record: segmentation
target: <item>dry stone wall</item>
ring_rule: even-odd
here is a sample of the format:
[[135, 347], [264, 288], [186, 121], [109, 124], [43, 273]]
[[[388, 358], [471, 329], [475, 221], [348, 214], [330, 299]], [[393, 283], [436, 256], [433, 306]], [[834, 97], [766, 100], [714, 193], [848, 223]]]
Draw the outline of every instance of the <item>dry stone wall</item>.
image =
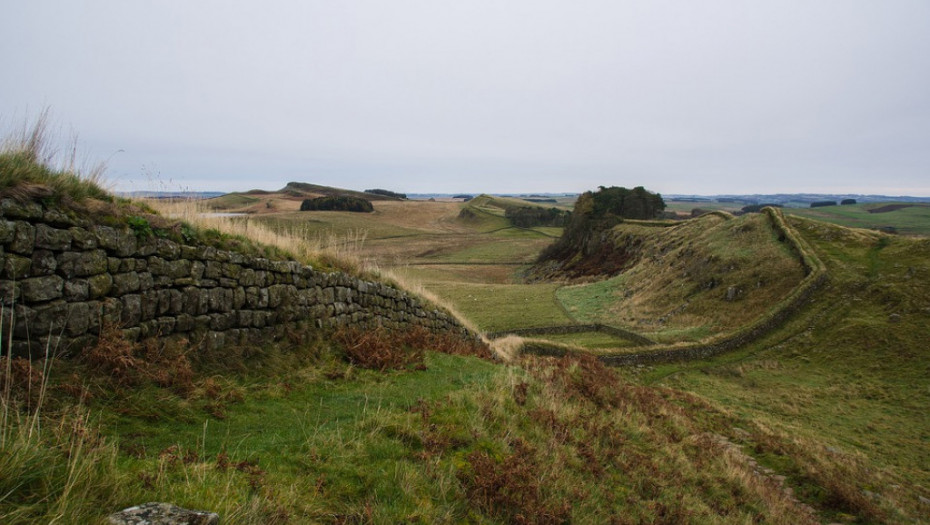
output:
[[102, 225], [58, 209], [48, 209], [39, 204], [0, 199], [0, 298], [3, 307], [2, 338], [15, 356], [43, 356], [47, 348], [66, 353], [94, 343], [104, 323], [116, 323], [130, 339], [181, 334], [210, 348], [280, 338], [298, 324], [311, 323], [323, 328], [344, 325], [396, 328], [419, 325], [437, 331], [453, 331], [465, 337], [475, 337], [452, 316], [397, 288], [339, 273], [322, 272], [293, 261], [276, 261], [200, 245], [187, 245], [152, 236], [140, 238], [129, 228]]

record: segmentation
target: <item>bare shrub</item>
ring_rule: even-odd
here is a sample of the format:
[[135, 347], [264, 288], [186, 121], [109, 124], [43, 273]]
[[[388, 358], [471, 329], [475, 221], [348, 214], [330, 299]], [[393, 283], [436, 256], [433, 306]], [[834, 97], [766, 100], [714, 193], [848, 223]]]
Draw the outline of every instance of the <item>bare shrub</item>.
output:
[[338, 329], [334, 334], [333, 339], [343, 350], [347, 359], [353, 364], [363, 368], [379, 370], [400, 369], [411, 367], [423, 368], [425, 352], [427, 350], [457, 355], [468, 355], [491, 359], [491, 353], [488, 347], [478, 340], [467, 340], [456, 334], [448, 333], [434, 332], [422, 327], [413, 327], [402, 330], [390, 330], [383, 328], [368, 330], [346, 326]]
[[468, 499], [485, 512], [513, 523], [538, 524], [558, 524], [570, 522], [570, 504], [564, 500], [550, 501], [544, 497], [539, 482], [539, 467], [534, 449], [523, 440], [518, 438], [511, 443], [512, 452], [499, 461], [484, 451], [475, 451], [467, 456], [468, 467], [459, 473], [459, 478], [465, 488]]
[[29, 360], [24, 358], [13, 358], [0, 356], [0, 391], [6, 404], [20, 405], [30, 411], [37, 409], [42, 397], [42, 389], [45, 379], [43, 371]]
[[364, 330], [353, 327], [342, 327], [334, 333], [334, 341], [342, 347], [346, 358], [353, 364], [362, 368], [373, 369], [383, 371], [391, 369], [402, 369], [412, 365], [423, 365], [424, 353], [422, 349], [412, 348], [403, 341], [396, 333], [384, 329]]

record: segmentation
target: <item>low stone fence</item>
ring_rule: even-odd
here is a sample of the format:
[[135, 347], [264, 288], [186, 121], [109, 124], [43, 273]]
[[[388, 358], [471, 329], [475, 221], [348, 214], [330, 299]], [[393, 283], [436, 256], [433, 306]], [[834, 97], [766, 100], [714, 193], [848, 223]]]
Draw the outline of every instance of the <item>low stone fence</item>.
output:
[[555, 335], [572, 334], [594, 332], [606, 333], [615, 337], [628, 340], [638, 345], [654, 345], [655, 342], [639, 334], [619, 328], [602, 324], [597, 323], [593, 324], [577, 324], [527, 328], [510, 330], [485, 334], [490, 338], [496, 338], [508, 335], [527, 336], [540, 335]]
[[0, 201], [0, 292], [3, 344], [16, 356], [40, 356], [49, 348], [61, 354], [92, 344], [104, 323], [116, 323], [130, 339], [181, 334], [200, 344], [214, 347], [280, 338], [298, 323], [312, 322], [321, 327], [347, 325], [396, 328], [419, 325], [437, 331], [454, 331], [465, 337], [476, 337], [449, 314], [398, 288], [340, 273], [325, 273], [293, 261], [275, 261], [202, 245], [187, 245], [152, 236], [140, 239], [131, 229], [95, 224], [88, 219], [37, 204], [4, 199]]

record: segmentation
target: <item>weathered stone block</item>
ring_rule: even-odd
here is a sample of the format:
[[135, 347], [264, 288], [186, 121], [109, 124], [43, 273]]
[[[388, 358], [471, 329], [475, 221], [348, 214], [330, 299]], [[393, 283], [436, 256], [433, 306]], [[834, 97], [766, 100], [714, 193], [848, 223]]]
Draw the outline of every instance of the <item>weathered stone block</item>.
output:
[[73, 337], [86, 334], [90, 329], [95, 320], [99, 317], [99, 313], [93, 310], [91, 303], [81, 302], [71, 303], [68, 308], [67, 322], [66, 329], [69, 336]]
[[0, 244], [6, 244], [12, 241], [14, 237], [15, 227], [15, 223], [6, 220], [0, 219]]
[[157, 252], [157, 248], [156, 243], [157, 239], [151, 237], [144, 239], [138, 241], [135, 253], [136, 256], [143, 257], [147, 257], [151, 256]]
[[167, 503], [157, 503], [153, 502], [125, 509], [107, 517], [109, 525], [128, 525], [157, 524], [161, 525], [180, 524], [218, 525], [220, 521], [218, 514], [204, 511], [186, 509]]
[[218, 280], [222, 275], [222, 264], [218, 262], [214, 261], [206, 261], [205, 266], [203, 277], [209, 279]]
[[136, 260], [131, 258], [127, 258], [123, 259], [119, 258], [111, 258], [114, 260], [119, 261], [119, 265], [116, 272], [122, 273], [126, 273], [136, 271]]
[[119, 257], [127, 257], [133, 255], [136, 251], [139, 242], [133, 232], [117, 230], [107, 226], [97, 225], [91, 228], [97, 239], [98, 245], [113, 254]]
[[169, 289], [168, 292], [169, 297], [167, 314], [175, 315], [183, 313], [183, 309], [184, 299], [183, 294], [181, 291], [174, 289]]
[[243, 270], [242, 266], [235, 264], [229, 263], [225, 263], [222, 267], [222, 272], [224, 277], [231, 279], [238, 280], [241, 275]]
[[100, 298], [109, 294], [113, 286], [113, 277], [109, 274], [104, 273], [92, 276], [87, 278], [89, 297], [93, 299]]
[[35, 227], [28, 223], [21, 221], [15, 222], [13, 238], [8, 247], [8, 251], [19, 254], [28, 256], [32, 254], [35, 246]]
[[34, 307], [35, 314], [28, 326], [28, 330], [32, 337], [43, 336], [60, 333], [65, 327], [69, 309], [69, 304], [62, 300], [58, 300], [39, 306]]
[[23, 257], [9, 253], [4, 255], [3, 260], [3, 276], [8, 279], [24, 279], [32, 274], [32, 259], [28, 257]]
[[144, 291], [140, 294], [141, 300], [141, 320], [146, 321], [154, 318], [158, 315], [159, 297], [159, 292], [156, 290], [147, 290], [149, 291]]
[[193, 330], [196, 325], [194, 317], [188, 314], [180, 314], [175, 317], [175, 328], [174, 328], [176, 332], [188, 332]]
[[245, 290], [241, 287], [237, 287], [232, 289], [233, 294], [232, 299], [232, 309], [240, 309], [245, 305], [246, 301], [246, 297]]
[[31, 275], [36, 276], [49, 275], [55, 273], [57, 266], [57, 260], [53, 252], [43, 249], [34, 251], [31, 258], [32, 260], [30, 270]]
[[101, 301], [103, 322], [107, 324], [114, 324], [118, 323], [121, 317], [123, 308], [123, 303], [120, 299], [114, 298], [106, 298]]
[[65, 300], [70, 302], [85, 301], [90, 298], [89, 286], [87, 280], [81, 279], [73, 279], [64, 282], [63, 292], [63, 296]]
[[44, 224], [38, 224], [35, 228], [35, 247], [37, 248], [58, 251], [65, 251], [71, 249], [72, 238], [71, 233], [67, 230], [52, 228]]
[[209, 290], [208, 307], [210, 311], [221, 312], [229, 312], [232, 308], [232, 303], [233, 295], [230, 289], [220, 287]]
[[[183, 306], [182, 308], [185, 313], [192, 315], [199, 315], [205, 312], [207, 303], [201, 299], [202, 293], [201, 289], [194, 286], [184, 288], [182, 291], [183, 301]], [[203, 310], [201, 309], [201, 305], [203, 305]]]
[[251, 327], [254, 321], [254, 312], [250, 310], [239, 310], [235, 312], [237, 317], [237, 326], [242, 327]]
[[25, 279], [21, 283], [21, 293], [23, 301], [28, 303], [39, 302], [43, 302], [55, 299], [61, 298], [63, 294], [63, 286], [64, 280], [60, 277], [56, 275], [48, 275], [50, 276], [37, 277]]
[[168, 239], [156, 239], [156, 252], [161, 257], [168, 260], [174, 260], [178, 259], [181, 253], [180, 245]]
[[159, 336], [163, 336], [174, 333], [177, 322], [175, 318], [170, 316], [164, 316], [156, 319], [156, 329]]
[[142, 315], [142, 297], [138, 294], [129, 294], [121, 297], [122, 308], [120, 316], [120, 321], [123, 326], [135, 326], [141, 321]]
[[111, 293], [116, 296], [121, 296], [130, 293], [139, 291], [140, 287], [140, 278], [138, 273], [134, 272], [129, 272], [129, 273], [113, 275], [113, 286]]
[[83, 250], [81, 251], [96, 249], [98, 245], [95, 236], [90, 232], [82, 228], [77, 227], [73, 227], [69, 229], [72, 239], [72, 249]]
[[84, 252], [64, 252], [58, 256], [58, 272], [67, 278], [76, 277], [82, 277], [102, 274], [108, 271], [108, 259], [104, 250], [93, 250]]
[[210, 326], [209, 324], [211, 330], [220, 331], [228, 330], [234, 327], [237, 321], [237, 315], [233, 312], [227, 312], [225, 313], [215, 313], [210, 315], [211, 319]]
[[15, 219], [40, 219], [43, 215], [42, 207], [37, 203], [31, 201], [23, 203], [10, 199], [3, 199], [0, 203], [0, 215]]
[[154, 279], [150, 272], [144, 271], [142, 272], [137, 272], [139, 277], [139, 290], [143, 291], [152, 289], [154, 286]]
[[52, 208], [44, 211], [42, 221], [47, 224], [59, 227], [66, 228], [77, 225], [77, 221], [66, 212], [61, 209]]

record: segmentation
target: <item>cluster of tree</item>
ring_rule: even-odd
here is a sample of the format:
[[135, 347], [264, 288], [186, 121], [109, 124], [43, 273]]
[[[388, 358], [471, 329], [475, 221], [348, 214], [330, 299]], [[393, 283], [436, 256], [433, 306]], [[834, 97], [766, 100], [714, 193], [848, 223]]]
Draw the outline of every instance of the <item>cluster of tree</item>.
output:
[[363, 192], [367, 193], [389, 197], [401, 199], [407, 199], [407, 195], [403, 193], [398, 193], [383, 189], [367, 189]]
[[648, 192], [642, 186], [631, 189], [620, 187], [605, 187], [601, 186], [597, 192], [586, 192], [580, 196], [575, 206], [575, 212], [583, 212], [588, 219], [639, 219], [643, 220], [654, 219], [660, 216], [666, 205], [660, 194]]
[[466, 194], [458, 194], [451, 197], [454, 199], [463, 199], [465, 203], [466, 202], [469, 201], [474, 198], [472, 195]]
[[553, 259], [562, 260], [570, 259], [580, 252], [587, 253], [597, 248], [593, 245], [599, 243], [599, 233], [616, 225], [626, 219], [638, 219], [642, 220], [655, 219], [661, 215], [666, 205], [660, 194], [650, 192], [641, 187], [630, 189], [622, 187], [605, 187], [601, 186], [597, 192], [584, 192], [577, 200], [566, 227], [560, 239], [543, 251], [540, 257], [540, 261]]
[[857, 200], [852, 198], [846, 198], [848, 199], [844, 199], [839, 203], [842, 205], [852, 205], [857, 204]]
[[532, 207], [531, 206], [510, 208], [505, 211], [505, 217], [515, 226], [525, 228], [541, 226], [561, 227], [567, 225], [570, 217], [570, 211], [553, 208]]
[[816, 201], [818, 202], [813, 202], [810, 204], [810, 208], [822, 207], [833, 206], [837, 205], [837, 201]]
[[300, 211], [340, 211], [363, 212], [374, 212], [371, 202], [357, 197], [345, 196], [325, 196], [302, 201]]

